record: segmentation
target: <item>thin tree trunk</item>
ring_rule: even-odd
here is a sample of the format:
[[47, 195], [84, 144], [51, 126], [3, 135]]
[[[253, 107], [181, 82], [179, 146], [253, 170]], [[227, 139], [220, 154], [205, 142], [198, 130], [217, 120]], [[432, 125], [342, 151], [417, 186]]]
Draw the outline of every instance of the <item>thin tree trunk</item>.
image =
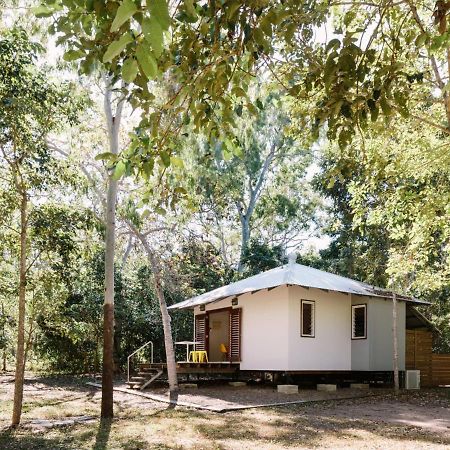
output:
[[20, 250], [19, 273], [19, 295], [18, 330], [15, 373], [15, 377], [14, 398], [12, 420], [12, 427], [17, 427], [20, 423], [22, 410], [23, 396], [25, 361], [25, 315], [26, 293], [27, 269], [26, 265], [27, 239], [27, 216], [28, 200], [26, 191], [22, 190], [21, 196], [20, 219]]
[[[103, 311], [104, 320], [103, 325], [103, 356], [102, 389], [101, 418], [113, 418], [113, 387], [114, 365], [113, 351], [114, 345], [114, 266], [115, 244], [115, 223], [118, 182], [110, 173], [108, 180], [108, 185], [106, 211], [105, 261], [105, 293]], [[111, 153], [118, 154], [119, 148], [119, 144], [118, 140], [121, 114], [121, 107], [123, 100], [119, 100], [115, 116], [112, 113], [112, 107], [111, 92], [112, 88], [110, 79], [106, 79], [104, 102], [104, 106], [108, 130], [108, 135]]]
[[393, 363], [394, 383], [394, 387], [397, 392], [399, 389], [399, 379], [398, 356], [398, 346], [397, 323], [397, 297], [395, 292], [393, 295], [393, 320], [392, 324], [393, 336]]
[[4, 305], [2, 302], [2, 312], [3, 330], [3, 334], [5, 345], [2, 352], [2, 371], [5, 372], [6, 372], [6, 358], [7, 360], [6, 353], [7, 346], [6, 348], [6, 319]]
[[243, 215], [241, 213], [241, 247], [239, 260], [238, 267], [238, 273], [242, 273], [245, 269], [243, 260], [245, 255], [246, 250], [247, 250], [250, 238], [250, 225], [249, 221], [251, 220], [247, 217], [248, 211], [247, 214]]
[[162, 318], [164, 335], [166, 358], [170, 395], [170, 401], [176, 401], [178, 397], [178, 384], [174, 346], [171, 325], [171, 319], [167, 307], [164, 294], [162, 287], [161, 274], [158, 264], [145, 236], [141, 233], [133, 226], [131, 225], [134, 233], [142, 243], [148, 258], [153, 273], [154, 287], [159, 303]]

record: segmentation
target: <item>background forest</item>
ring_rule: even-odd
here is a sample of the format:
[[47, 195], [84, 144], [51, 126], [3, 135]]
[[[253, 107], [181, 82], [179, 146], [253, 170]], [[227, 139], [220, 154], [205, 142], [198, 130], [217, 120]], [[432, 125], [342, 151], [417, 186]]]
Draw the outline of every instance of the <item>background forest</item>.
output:
[[[380, 286], [390, 287], [433, 303], [424, 313], [442, 333], [435, 349], [449, 351], [450, 181], [448, 68], [446, 62], [449, 34], [441, 25], [434, 2], [421, 2], [417, 7], [406, 2], [375, 2], [374, 7], [324, 8], [319, 1], [307, 11], [303, 28], [290, 29], [281, 12], [260, 13], [261, 22], [243, 45], [254, 45], [259, 57], [242, 65], [242, 75], [236, 81], [222, 58], [210, 79], [200, 68], [207, 56], [187, 38], [189, 29], [204, 12], [197, 2], [185, 2], [169, 45], [163, 8], [151, 14], [160, 21], [155, 25], [141, 19], [139, 27], [152, 50], [150, 57], [132, 43], [127, 22], [136, 12], [132, 2], [111, 2], [121, 36], [113, 36], [101, 58], [94, 43], [104, 29], [94, 12], [80, 16], [86, 2], [67, 1], [38, 4], [27, 2], [4, 3], [0, 28], [0, 348], [3, 370], [13, 365], [16, 349], [20, 293], [26, 301], [24, 353], [32, 369], [74, 372], [99, 372], [102, 359], [103, 311], [109, 177], [117, 182], [115, 258], [115, 318], [114, 359], [117, 372], [124, 369], [128, 355], [149, 339], [157, 343], [155, 360], [164, 360], [163, 324], [154, 279], [156, 266], [167, 305], [287, 262], [288, 253], [297, 252], [297, 262]], [[192, 338], [192, 317], [178, 312], [171, 317], [174, 341]], [[277, 43], [275, 58], [268, 64], [269, 36]], [[188, 78], [182, 54], [190, 46]], [[296, 9], [295, 2], [287, 2], [282, 7]], [[229, 30], [229, 46], [236, 36]], [[229, 24], [239, 5], [227, 17]], [[199, 28], [208, 37], [212, 30]], [[118, 3], [127, 7], [117, 13]], [[297, 50], [306, 41], [303, 54]]]

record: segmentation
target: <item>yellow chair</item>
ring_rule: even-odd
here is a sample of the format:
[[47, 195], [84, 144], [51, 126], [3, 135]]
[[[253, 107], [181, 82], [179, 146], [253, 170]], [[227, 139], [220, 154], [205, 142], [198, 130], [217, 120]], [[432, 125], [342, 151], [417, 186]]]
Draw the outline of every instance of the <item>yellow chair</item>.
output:
[[197, 351], [198, 361], [198, 362], [202, 363], [206, 361], [207, 362], [209, 362], [207, 352], [205, 351]]
[[198, 352], [196, 351], [191, 351], [189, 354], [189, 356], [188, 361], [191, 362], [191, 361], [194, 362], [198, 362]]
[[220, 346], [220, 351], [222, 354], [222, 359], [225, 361], [229, 360], [228, 359], [228, 350], [225, 344], [223, 343], [221, 343]]

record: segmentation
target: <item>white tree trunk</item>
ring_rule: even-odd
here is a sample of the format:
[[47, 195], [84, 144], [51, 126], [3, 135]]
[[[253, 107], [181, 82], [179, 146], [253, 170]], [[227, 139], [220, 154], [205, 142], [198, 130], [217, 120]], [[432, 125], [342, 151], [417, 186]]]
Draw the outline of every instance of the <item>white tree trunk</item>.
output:
[[[104, 316], [103, 335], [103, 356], [102, 389], [101, 418], [113, 418], [113, 387], [114, 365], [113, 351], [114, 345], [114, 272], [116, 207], [118, 187], [118, 181], [113, 178], [111, 173], [108, 178], [108, 185], [106, 207], [106, 219], [105, 224], [106, 228], [105, 245], [105, 293], [103, 309]], [[119, 153], [119, 136], [120, 124], [123, 102], [123, 98], [119, 99], [114, 116], [112, 110], [112, 102], [111, 95], [112, 87], [110, 79], [105, 78], [104, 110], [107, 124], [110, 152], [116, 155]]]
[[396, 292], [393, 295], [393, 320], [392, 324], [393, 338], [393, 365], [394, 383], [394, 387], [397, 392], [399, 389], [399, 379], [398, 356], [398, 344], [397, 321], [397, 305], [398, 307]]
[[178, 397], [178, 382], [176, 368], [176, 363], [174, 346], [171, 327], [171, 319], [168, 311], [162, 286], [161, 273], [159, 265], [145, 235], [141, 233], [130, 223], [128, 223], [130, 227], [140, 241], [145, 251], [152, 270], [155, 290], [159, 303], [162, 318], [166, 356], [167, 370], [169, 384], [170, 398], [171, 401], [176, 401]]
[[27, 233], [28, 221], [27, 217], [28, 199], [26, 191], [22, 190], [21, 194], [20, 221], [20, 250], [19, 273], [18, 326], [17, 346], [16, 355], [15, 377], [14, 398], [13, 404], [12, 427], [17, 427], [20, 423], [22, 410], [25, 362], [25, 317], [26, 295], [27, 271], [26, 261], [27, 249]]

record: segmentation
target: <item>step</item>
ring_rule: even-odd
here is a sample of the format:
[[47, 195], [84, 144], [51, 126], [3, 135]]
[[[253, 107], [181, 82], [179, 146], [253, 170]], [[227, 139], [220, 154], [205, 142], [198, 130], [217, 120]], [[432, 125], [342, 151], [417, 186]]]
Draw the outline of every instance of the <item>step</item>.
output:
[[139, 381], [140, 382], [145, 381], [149, 378], [148, 377], [140, 376], [132, 376], [130, 379], [130, 381], [137, 381], [135, 382]]
[[140, 381], [127, 381], [126, 384], [130, 387], [138, 386], [136, 387], [138, 387], [142, 385], [142, 382]]

